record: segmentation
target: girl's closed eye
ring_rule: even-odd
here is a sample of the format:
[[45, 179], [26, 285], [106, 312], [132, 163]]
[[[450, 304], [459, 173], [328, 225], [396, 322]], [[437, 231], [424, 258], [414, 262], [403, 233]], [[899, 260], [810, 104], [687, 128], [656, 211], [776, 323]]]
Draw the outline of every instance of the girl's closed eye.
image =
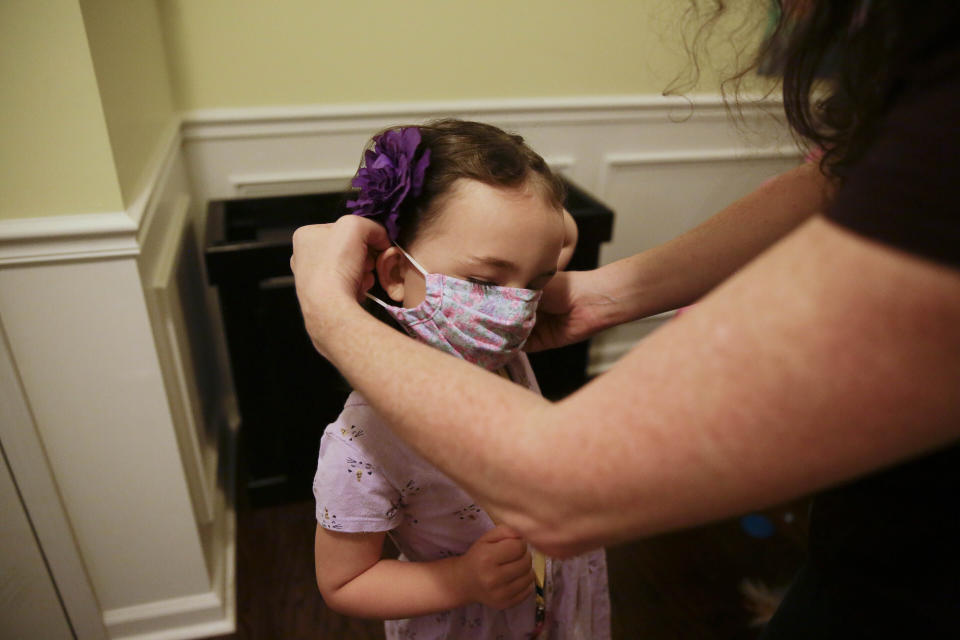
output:
[[498, 283], [487, 280], [481, 279], [483, 278], [468, 277], [467, 280], [472, 283], [487, 287], [493, 287], [500, 286]]
[[[554, 274], [553, 272], [548, 274], [545, 274], [537, 278], [522, 288], [538, 291], [544, 289]], [[476, 277], [468, 277], [466, 281], [486, 287], [496, 287], [505, 286], [500, 283]]]

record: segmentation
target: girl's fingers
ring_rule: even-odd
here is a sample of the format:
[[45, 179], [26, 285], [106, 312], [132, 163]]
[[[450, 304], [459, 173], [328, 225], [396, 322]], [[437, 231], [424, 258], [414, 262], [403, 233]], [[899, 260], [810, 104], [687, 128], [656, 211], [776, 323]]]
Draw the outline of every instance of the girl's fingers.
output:
[[525, 554], [525, 556], [511, 562], [500, 565], [499, 570], [499, 575], [503, 576], [503, 580], [512, 580], [530, 573], [532, 575], [533, 570], [532, 565], [532, 558], [529, 557], [529, 554]]
[[483, 534], [477, 541], [477, 543], [481, 541], [491, 543], [499, 542], [503, 540], [512, 539], [519, 539], [520, 535], [511, 528], [505, 525], [497, 525]]
[[516, 595], [508, 599], [508, 603], [507, 608], [515, 606], [525, 601], [534, 591], [534, 585], [531, 583], [522, 588], [517, 591]]
[[535, 584], [535, 574], [531, 567], [530, 570], [515, 577], [507, 582], [504, 588], [509, 593], [517, 593], [523, 590], [527, 587]]
[[511, 563], [530, 555], [526, 544], [523, 540], [517, 539], [502, 539], [492, 544], [493, 558], [497, 564], [501, 565]]

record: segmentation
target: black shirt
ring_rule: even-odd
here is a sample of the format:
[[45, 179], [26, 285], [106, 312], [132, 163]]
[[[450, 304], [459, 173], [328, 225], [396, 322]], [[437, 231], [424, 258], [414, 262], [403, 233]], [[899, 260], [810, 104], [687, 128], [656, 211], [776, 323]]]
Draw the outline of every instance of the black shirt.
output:
[[[808, 561], [791, 586], [781, 606], [765, 631], [764, 640], [856, 638], [960, 638], [960, 443], [932, 454], [873, 474], [815, 496], [811, 510]], [[836, 196], [827, 218], [867, 238], [960, 270], [960, 39], [956, 23], [945, 29], [942, 22], [930, 25], [933, 37], [920, 43], [899, 62], [903, 75], [889, 101], [889, 108], [868, 151], [846, 177]], [[956, 399], [960, 403], [960, 379]]]

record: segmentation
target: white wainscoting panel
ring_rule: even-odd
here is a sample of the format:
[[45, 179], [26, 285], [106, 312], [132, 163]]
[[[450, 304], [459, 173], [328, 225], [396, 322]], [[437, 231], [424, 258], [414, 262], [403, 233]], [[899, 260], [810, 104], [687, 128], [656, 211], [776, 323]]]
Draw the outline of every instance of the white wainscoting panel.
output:
[[797, 165], [800, 157], [794, 148], [776, 148], [747, 152], [738, 148], [693, 152], [611, 154], [605, 157], [600, 197], [617, 212], [614, 229], [614, 240], [602, 249], [602, 262], [607, 263], [661, 244], [692, 228], [733, 201], [754, 189], [764, 180]]
[[38, 265], [0, 270], [0, 306], [10, 345], [60, 492], [99, 601], [104, 610], [186, 593], [201, 593], [210, 587], [172, 424], [135, 260], [119, 259]]
[[198, 346], [209, 319], [194, 220], [197, 216], [177, 120], [158, 144], [142, 189], [125, 212], [0, 221], [0, 322], [7, 338], [10, 374], [0, 378], [4, 398], [20, 399], [19, 419], [3, 425], [2, 444], [13, 454], [10, 463], [72, 627], [79, 638], [191, 638], [228, 633], [234, 629], [234, 515], [227, 494], [232, 481], [232, 449], [215, 357]]
[[190, 344], [190, 327], [185, 320], [185, 306], [182, 299], [188, 296], [196, 281], [185, 277], [184, 273], [202, 275], [199, 269], [190, 269], [189, 256], [196, 256], [196, 247], [189, 248], [183, 243], [190, 197], [184, 196], [172, 213], [170, 220], [172, 237], [167, 246], [174, 249], [163, 256], [146, 288], [147, 302], [161, 359], [169, 363], [163, 370], [170, 374], [166, 379], [180, 448], [198, 522], [205, 525], [213, 520], [216, 484], [216, 434], [208, 431], [195, 376], [197, 370]]
[[[764, 148], [723, 147], [702, 149], [698, 151], [682, 150], [608, 154], [604, 160], [600, 197], [616, 211], [613, 241], [602, 248], [601, 262], [609, 263], [663, 243], [683, 233], [758, 186], [765, 180], [800, 163], [800, 153], [793, 145]], [[592, 344], [591, 373], [596, 375], [607, 369], [640, 340], [670, 318], [669, 313], [615, 327], [596, 336]]]

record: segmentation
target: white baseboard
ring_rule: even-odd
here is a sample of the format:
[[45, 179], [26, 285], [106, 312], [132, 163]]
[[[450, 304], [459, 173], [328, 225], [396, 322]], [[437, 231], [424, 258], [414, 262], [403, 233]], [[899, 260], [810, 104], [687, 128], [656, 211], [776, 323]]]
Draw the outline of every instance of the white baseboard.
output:
[[108, 610], [102, 615], [110, 640], [189, 640], [229, 634], [236, 630], [236, 560], [237, 520], [235, 508], [236, 500], [232, 490], [235, 482], [235, 459], [237, 440], [237, 424], [228, 418], [222, 432], [221, 456], [227, 461], [217, 494], [217, 503], [214, 508], [217, 518], [210, 526], [209, 536], [216, 552], [210, 559], [213, 570], [210, 591], [188, 596], [165, 599], [138, 605]]
[[222, 562], [228, 571], [218, 589], [197, 595], [158, 601], [145, 604], [106, 611], [103, 616], [109, 637], [113, 640], [191, 640], [229, 634], [236, 630], [236, 619], [235, 530], [235, 514], [231, 508], [228, 513], [231, 531], [227, 538], [229, 543], [223, 550]]
[[[104, 621], [111, 640], [189, 640], [229, 634], [236, 630], [235, 609], [236, 605], [235, 582], [233, 578], [220, 594], [213, 591], [192, 596], [171, 599], [104, 612]], [[229, 554], [235, 553], [231, 547]]]

